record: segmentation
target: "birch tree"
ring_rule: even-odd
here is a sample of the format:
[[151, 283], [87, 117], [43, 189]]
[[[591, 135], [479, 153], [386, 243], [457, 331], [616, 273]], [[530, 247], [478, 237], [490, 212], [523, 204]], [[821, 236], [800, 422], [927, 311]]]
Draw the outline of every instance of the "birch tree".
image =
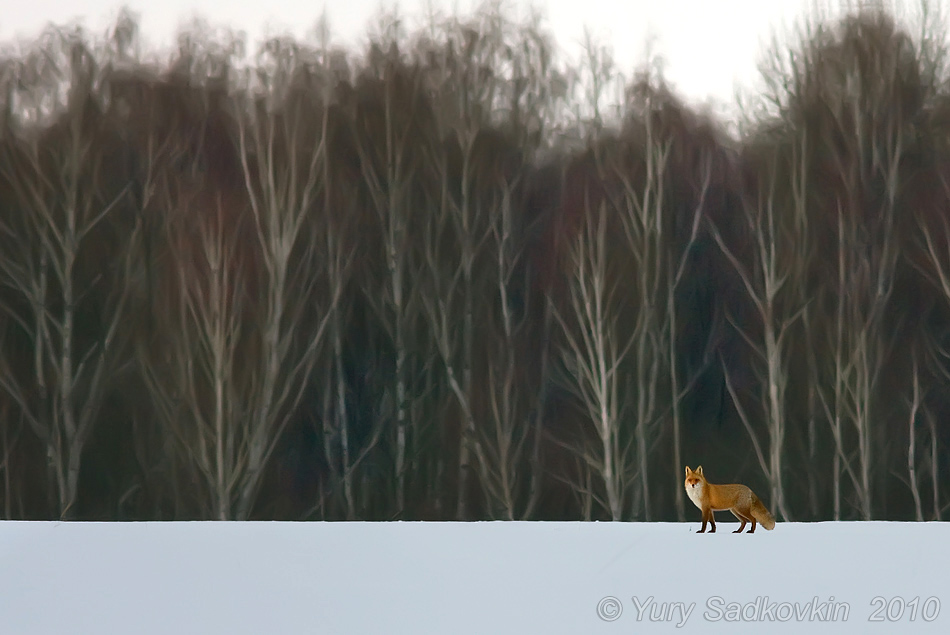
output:
[[[250, 517], [267, 462], [307, 386], [342, 290], [341, 269], [346, 268], [346, 257], [338, 253], [332, 224], [326, 219], [314, 220], [315, 207], [328, 185], [327, 123], [328, 109], [325, 79], [313, 53], [276, 39], [268, 42], [259, 64], [263, 95], [253, 100], [246, 111], [238, 113], [241, 166], [259, 248], [262, 275], [258, 285], [262, 293], [256, 303], [258, 312], [261, 364], [248, 393], [247, 461], [238, 487], [239, 497], [236, 512], [240, 518]], [[316, 253], [326, 245], [334, 267], [332, 283], [324, 288], [328, 300], [314, 317], [307, 313], [326, 264]], [[310, 228], [318, 223], [315, 234]]]
[[[406, 512], [407, 475], [410, 468], [407, 451], [414, 430], [411, 418], [411, 355], [418, 312], [418, 289], [412, 284], [416, 269], [413, 250], [412, 219], [413, 202], [411, 185], [418, 169], [418, 157], [414, 156], [411, 145], [419, 140], [414, 136], [418, 131], [417, 111], [420, 99], [416, 77], [401, 65], [395, 45], [387, 55], [375, 44], [372, 52], [375, 76], [366, 77], [361, 87], [367, 98], [356, 119], [356, 149], [360, 159], [360, 171], [369, 205], [377, 220], [384, 261], [383, 281], [378, 288], [370, 287], [365, 290], [367, 299], [373, 307], [390, 342], [394, 359], [390, 384], [385, 387], [384, 404], [391, 404], [393, 427], [393, 500], [395, 518]], [[388, 410], [380, 415], [389, 418]]]
[[[80, 33], [50, 32], [49, 49], [31, 61], [41, 78], [45, 71], [65, 78], [62, 85], [55, 79], [45, 97], [39, 84], [34, 95], [20, 95], [27, 108], [25, 122], [45, 121], [55, 111], [61, 122], [44, 134], [32, 129], [15, 144], [5, 144], [0, 176], [15, 194], [18, 207], [0, 219], [0, 231], [10, 239], [0, 258], [1, 281], [20, 296], [23, 302], [3, 307], [34, 344], [30, 375], [18, 374], [8, 367], [0, 375], [0, 385], [19, 408], [29, 426], [46, 447], [56, 517], [68, 518], [75, 514], [84, 450], [97, 420], [124, 337], [121, 329], [127, 298], [126, 278], [129, 252], [118, 248], [113, 263], [97, 275], [88, 272], [90, 249], [100, 249], [108, 227], [128, 233], [117, 239], [123, 246], [133, 242], [138, 225], [117, 223], [117, 215], [127, 193], [127, 185], [116, 184], [103, 146], [108, 143], [107, 124], [99, 114], [92, 91], [97, 69]], [[98, 316], [95, 334], [77, 325], [80, 314]], [[65, 84], [65, 104], [55, 99]]]
[[181, 233], [170, 238], [171, 258], [177, 297], [172, 296], [163, 330], [170, 336], [155, 356], [141, 355], [143, 374], [159, 416], [189, 464], [195, 468], [206, 490], [197, 497], [205, 500], [209, 516], [218, 520], [236, 519], [236, 503], [249, 456], [250, 426], [241, 424], [246, 387], [241, 380], [241, 342], [247, 334], [243, 316], [248, 300], [247, 282], [234, 265], [238, 233], [227, 223], [220, 199], [199, 223], [197, 245], [193, 247], [184, 240]]
[[[423, 296], [422, 301], [448, 385], [461, 410], [462, 424], [459, 437], [457, 489], [455, 517], [464, 520], [468, 515], [468, 478], [472, 468], [471, 450], [475, 440], [475, 416], [473, 400], [474, 379], [473, 370], [476, 319], [475, 310], [476, 285], [482, 281], [475, 279], [477, 261], [487, 236], [487, 228], [483, 217], [484, 213], [473, 199], [472, 190], [474, 186], [470, 167], [472, 143], [476, 133], [470, 133], [462, 149], [461, 190], [459, 199], [445, 189], [451, 175], [443, 174], [440, 202], [433, 207], [438, 208], [435, 232], [426, 240], [426, 258], [434, 292]], [[447, 263], [446, 253], [435, 253], [442, 245], [449, 245], [452, 253]], [[448, 239], [443, 233], [446, 229], [450, 233]]]
[[[520, 264], [515, 201], [519, 166], [515, 149], [531, 153], [559, 99], [556, 88], [560, 76], [552, 64], [550, 44], [533, 21], [517, 25], [490, 6], [466, 21], [452, 20], [430, 25], [428, 37], [422, 41], [422, 56], [433, 96], [436, 137], [440, 142], [432, 158], [440, 190], [432, 195], [431, 208], [436, 210], [426, 242], [427, 274], [433, 287], [423, 303], [448, 388], [463, 419], [459, 436], [456, 518], [466, 518], [470, 512], [470, 475], [474, 475], [494, 514], [513, 518], [531, 510], [536, 495], [519, 504], [520, 475], [515, 477], [525, 447], [517, 440], [539, 426], [516, 423], [521, 408], [535, 402], [534, 411], [542, 410], [533, 397], [525, 399], [519, 393], [527, 387], [517, 385], [516, 333], [528, 333], [522, 318], [514, 314], [510, 296]], [[498, 336], [505, 344], [499, 348], [479, 345], [479, 339]], [[478, 302], [483, 297], [493, 297], [493, 303]]]
[[[923, 266], [919, 268], [936, 290], [943, 308], [950, 304], [950, 221], [942, 214], [926, 217], [919, 217], [916, 232], [918, 242], [922, 245], [921, 251], [924, 255]], [[944, 509], [940, 502], [940, 439], [935, 414], [925, 410], [922, 415], [926, 420], [930, 438], [930, 446], [929, 467], [931, 475], [932, 499], [932, 516], [934, 520], [941, 520]], [[948, 368], [950, 353], [945, 344], [945, 331], [927, 335], [924, 341], [924, 350], [928, 360], [927, 366], [943, 385], [950, 381], [950, 372]], [[941, 188], [944, 195], [950, 200], [950, 186], [941, 178]], [[919, 401], [919, 397], [911, 401], [912, 405]], [[917, 369], [917, 361], [915, 357], [915, 372]]]
[[923, 396], [921, 392], [921, 385], [919, 375], [919, 364], [915, 350], [912, 361], [912, 392], [908, 406], [908, 441], [907, 464], [908, 478], [907, 482], [914, 501], [915, 520], [924, 521], [922, 504], [917, 471], [917, 428], [918, 418], [921, 413]]
[[603, 183], [617, 183], [616, 189], [607, 188], [611, 207], [618, 214], [626, 241], [624, 247], [632, 262], [631, 276], [626, 281], [625, 291], [631, 305], [625, 314], [631, 337], [630, 388], [627, 393], [632, 404], [638, 468], [637, 493], [645, 520], [653, 518], [650, 476], [650, 457], [668, 422], [674, 461], [681, 462], [680, 400], [692, 386], [695, 378], [681, 383], [678, 366], [676, 295], [687, 270], [690, 253], [699, 233], [711, 177], [711, 155], [703, 149], [698, 165], [684, 165], [682, 170], [697, 170], [696, 175], [678, 174], [680, 178], [699, 179], [693, 183], [695, 197], [679, 213], [667, 196], [671, 181], [670, 158], [673, 151], [675, 130], [662, 130], [662, 109], [677, 107], [655, 78], [646, 73], [641, 75], [631, 89], [634, 98], [628, 123], [621, 138], [635, 158], [632, 163], [619, 148], [598, 156], [598, 173]]
[[623, 183], [623, 199], [617, 204], [636, 269], [627, 291], [633, 298], [635, 309], [632, 326], [634, 423], [641, 502], [645, 520], [651, 521], [651, 493], [649, 476], [650, 452], [655, 436], [655, 421], [661, 408], [664, 366], [668, 352], [663, 342], [668, 335], [663, 313], [664, 254], [667, 237], [664, 230], [665, 194], [664, 181], [670, 147], [668, 142], [660, 142], [653, 137], [652, 112], [645, 116], [646, 136], [644, 147], [645, 175], [642, 183], [635, 185], [617, 164], [614, 175]]
[[[760, 466], [770, 485], [770, 502], [786, 521], [791, 519], [784, 486], [784, 464], [787, 453], [787, 412], [786, 396], [794, 347], [792, 328], [805, 310], [808, 301], [800, 285], [804, 282], [803, 268], [809, 261], [796, 251], [804, 248], [807, 239], [799, 232], [805, 219], [801, 212], [782, 219], [784, 211], [776, 195], [778, 169], [774, 158], [764, 169], [763, 183], [757, 185], [757, 200], [743, 202], [745, 228], [751, 235], [751, 265], [742, 264], [713, 223], [710, 230], [717, 244], [738, 275], [755, 311], [761, 336], [757, 337], [747, 332], [730, 317], [733, 326], [742, 336], [762, 365], [758, 378], [760, 396], [756, 401], [764, 416], [768, 443], [764, 449], [753, 422], [734, 386], [728, 368], [723, 368], [727, 388], [743, 424], [751, 440]], [[791, 179], [803, 168], [792, 162]], [[791, 212], [802, 211], [800, 207], [793, 207]]]
[[[883, 103], [900, 102], [885, 91], [898, 88], [904, 52], [899, 45], [895, 49], [880, 52], [874, 71], [878, 85], [862, 95], [852, 97], [847, 116], [837, 121], [854, 144], [854, 153], [848, 158], [836, 156], [838, 168], [846, 184], [838, 203], [838, 303], [836, 319], [835, 386], [834, 437], [842, 452], [841, 416], [844, 412], [856, 432], [858, 467], [852, 471], [845, 456], [841, 458], [857, 492], [862, 519], [869, 520], [873, 517], [872, 472], [875, 460], [875, 405], [879, 380], [891, 352], [886, 323], [888, 306], [893, 288], [898, 256], [897, 220], [901, 180], [900, 170], [907, 147], [908, 131], [904, 120], [910, 113], [883, 111]], [[866, 196], [872, 200], [873, 216], [869, 225], [861, 227], [858, 202]], [[883, 195], [870, 197], [871, 188], [883, 189]], [[856, 81], [875, 81], [871, 76], [856, 77]], [[840, 499], [836, 498], [836, 518], [840, 513]]]
[[582, 224], [570, 247], [567, 310], [555, 313], [565, 341], [560, 358], [567, 375], [564, 383], [579, 401], [585, 418], [593, 428], [595, 444], [585, 444], [579, 451], [581, 457], [603, 486], [603, 496], [592, 495], [606, 509], [612, 521], [622, 521], [626, 507], [624, 501], [635, 465], [631, 451], [631, 441], [623, 425], [624, 410], [621, 391], [625, 386], [621, 366], [627, 357], [634, 340], [621, 329], [619, 307], [622, 291], [609, 265], [607, 202], [602, 200], [594, 209], [585, 209]]
[[872, 518], [875, 465], [881, 460], [883, 417], [877, 395], [882, 376], [894, 352], [891, 300], [898, 263], [901, 223], [897, 223], [905, 204], [902, 183], [909, 154], [915, 146], [914, 118], [921, 101], [920, 69], [910, 40], [883, 12], [868, 10], [842, 20], [834, 29], [813, 29], [802, 36], [802, 49], [787, 56], [786, 68], [779, 74], [786, 78], [787, 93], [775, 100], [785, 122], [807, 141], [806, 187], [819, 187], [824, 195], [810, 212], [810, 239], [834, 257], [833, 265], [823, 270], [819, 293], [824, 300], [821, 306], [807, 312], [807, 329], [830, 354], [812, 361], [820, 367], [813, 372], [818, 405], [829, 424], [834, 446], [831, 470], [834, 518], [842, 518], [842, 477], [851, 485], [860, 518]]

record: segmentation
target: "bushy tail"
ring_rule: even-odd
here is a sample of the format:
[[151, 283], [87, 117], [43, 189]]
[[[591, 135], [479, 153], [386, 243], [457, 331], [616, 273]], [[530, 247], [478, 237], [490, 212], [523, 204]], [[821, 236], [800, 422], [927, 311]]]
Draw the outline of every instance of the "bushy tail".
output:
[[767, 530], [772, 530], [775, 526], [775, 521], [773, 516], [754, 494], [751, 506], [751, 513], [755, 520], [763, 526]]

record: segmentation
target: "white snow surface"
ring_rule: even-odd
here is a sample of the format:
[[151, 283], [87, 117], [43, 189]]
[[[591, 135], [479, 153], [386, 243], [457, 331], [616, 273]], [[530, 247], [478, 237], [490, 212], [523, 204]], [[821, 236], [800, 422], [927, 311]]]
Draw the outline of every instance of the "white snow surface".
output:
[[60, 634], [380, 634], [611, 634], [647, 632], [734, 633], [950, 633], [950, 524], [880, 522], [778, 523], [775, 530], [733, 535], [734, 523], [719, 523], [716, 534], [696, 535], [699, 523], [572, 523], [568, 522], [384, 523], [181, 522], [99, 523], [1, 522], [0, 531], [0, 633], [7, 635]]

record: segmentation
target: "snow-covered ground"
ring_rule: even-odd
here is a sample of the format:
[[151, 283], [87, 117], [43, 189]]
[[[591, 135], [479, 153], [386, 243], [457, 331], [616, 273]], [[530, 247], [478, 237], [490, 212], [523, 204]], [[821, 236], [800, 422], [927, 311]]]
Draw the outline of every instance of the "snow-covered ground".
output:
[[779, 524], [773, 532], [733, 535], [734, 523], [719, 523], [717, 534], [695, 535], [700, 523], [41, 523], [3, 522], [0, 528], [0, 633], [7, 635], [58, 634], [355, 634], [612, 634], [650, 632], [917, 633], [950, 633], [950, 523], [851, 523]]

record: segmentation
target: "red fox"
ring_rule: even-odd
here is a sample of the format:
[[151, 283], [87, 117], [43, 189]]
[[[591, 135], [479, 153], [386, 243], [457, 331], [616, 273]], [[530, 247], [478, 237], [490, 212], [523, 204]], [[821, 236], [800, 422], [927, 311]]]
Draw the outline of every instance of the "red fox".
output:
[[737, 484], [718, 485], [709, 483], [704, 476], [701, 465], [694, 471], [686, 465], [685, 489], [690, 499], [702, 512], [702, 528], [696, 533], [705, 533], [708, 521], [711, 525], [711, 534], [716, 531], [714, 512], [730, 510], [741, 522], [741, 526], [734, 533], [741, 533], [749, 521], [753, 524], [747, 533], [755, 532], [757, 520], [766, 530], [772, 530], [775, 525], [775, 519], [748, 486]]

